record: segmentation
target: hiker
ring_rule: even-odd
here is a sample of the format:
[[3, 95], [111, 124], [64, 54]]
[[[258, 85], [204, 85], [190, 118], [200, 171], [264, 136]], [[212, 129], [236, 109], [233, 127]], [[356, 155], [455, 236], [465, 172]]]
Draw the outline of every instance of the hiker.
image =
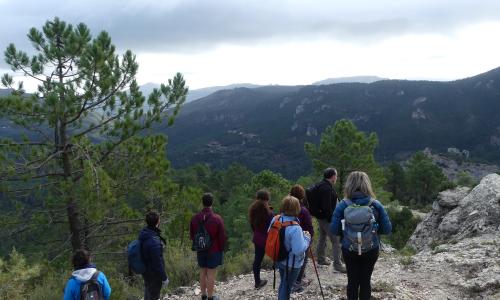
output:
[[[291, 188], [290, 195], [298, 199], [300, 203], [300, 212], [298, 216], [299, 223], [303, 231], [309, 232], [311, 237], [311, 242], [314, 235], [314, 230], [312, 222], [312, 218], [309, 211], [305, 206], [304, 200], [305, 196], [305, 192], [304, 188], [300, 185], [296, 184]], [[308, 252], [310, 247], [308, 247], [304, 260], [303, 264], [299, 273], [297, 279], [292, 288], [292, 292], [301, 292], [305, 286], [309, 286], [310, 282], [305, 276], [305, 271], [308, 259]]]
[[318, 221], [319, 233], [319, 238], [316, 251], [318, 264], [323, 265], [330, 265], [330, 260], [325, 256], [326, 238], [328, 236], [332, 244], [334, 269], [339, 272], [345, 273], [345, 268], [342, 263], [341, 258], [340, 241], [338, 237], [332, 234], [329, 228], [332, 215], [336, 207], [338, 201], [338, 197], [334, 187], [337, 180], [337, 173], [336, 169], [330, 167], [325, 169], [323, 175], [323, 180], [316, 185], [316, 195], [319, 207], [319, 212], [316, 216]]
[[200, 285], [202, 297], [200, 298], [203, 300], [218, 300], [219, 298], [214, 295], [214, 289], [217, 266], [222, 265], [223, 261], [223, 253], [226, 243], [226, 235], [223, 220], [220, 215], [213, 212], [212, 207], [214, 200], [212, 193], [205, 193], [202, 197], [203, 208], [199, 213], [192, 217], [190, 225], [190, 234], [191, 240], [194, 240], [195, 236], [203, 223], [205, 228], [210, 238], [210, 247], [204, 251], [197, 251], [197, 259], [200, 270]]
[[[277, 264], [280, 275], [280, 283], [278, 293], [278, 300], [286, 300], [290, 299], [290, 295], [293, 285], [296, 281], [304, 261], [306, 251], [310, 245], [311, 237], [310, 233], [302, 230], [302, 228], [297, 224], [285, 227], [284, 232], [284, 247], [288, 254], [286, 259], [279, 261]], [[299, 199], [289, 195], [283, 198], [281, 208], [280, 210], [282, 214], [274, 217], [272, 223], [278, 218], [280, 222], [299, 221], [298, 216], [301, 210]]]
[[90, 253], [87, 250], [82, 249], [75, 251], [72, 260], [74, 271], [71, 277], [68, 281], [64, 290], [64, 300], [75, 300], [86, 299], [85, 296], [97, 296], [91, 299], [102, 299], [109, 300], [111, 293], [111, 288], [104, 273], [97, 270], [95, 265], [91, 263]]
[[145, 271], [142, 275], [144, 282], [144, 300], [156, 300], [160, 298], [160, 292], [162, 287], [167, 287], [169, 280], [165, 271], [165, 265], [163, 255], [163, 251], [166, 244], [165, 240], [161, 235], [161, 230], [159, 229], [160, 221], [160, 216], [156, 211], [151, 211], [146, 214], [145, 219], [147, 225], [140, 233], [138, 238], [141, 244], [141, 254], [145, 267]]
[[[347, 290], [347, 296], [348, 300], [368, 300], [371, 296], [371, 276], [376, 262], [378, 258], [380, 241], [377, 234], [389, 234], [393, 228], [384, 207], [375, 197], [368, 175], [364, 172], [354, 171], [348, 176], [344, 190], [344, 198], [337, 207], [332, 218], [331, 229], [332, 233], [338, 236], [343, 236], [342, 243], [342, 252], [344, 260], [346, 264], [348, 281]], [[356, 221], [351, 223], [351, 219]]]
[[265, 254], [265, 247], [267, 236], [267, 230], [273, 218], [274, 214], [271, 207], [269, 205], [270, 195], [267, 190], [259, 190], [256, 194], [254, 202], [250, 206], [248, 212], [250, 225], [253, 232], [254, 253], [253, 270], [255, 284], [255, 288], [259, 289], [266, 285], [267, 281], [260, 278], [261, 265]]

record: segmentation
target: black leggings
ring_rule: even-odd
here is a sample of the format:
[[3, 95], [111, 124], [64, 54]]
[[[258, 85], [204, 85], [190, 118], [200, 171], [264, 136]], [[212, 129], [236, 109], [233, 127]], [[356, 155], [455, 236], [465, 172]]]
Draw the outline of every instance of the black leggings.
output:
[[263, 247], [258, 246], [254, 243], [255, 249], [255, 253], [253, 265], [253, 271], [255, 283], [255, 285], [259, 284], [261, 280], [260, 278], [260, 274], [261, 266], [265, 253], [265, 248]]
[[356, 252], [349, 251], [343, 248], [341, 249], [346, 266], [348, 279], [347, 294], [347, 300], [369, 300], [371, 296], [371, 277], [374, 267], [379, 255], [379, 249], [377, 248], [369, 251], [360, 255]]

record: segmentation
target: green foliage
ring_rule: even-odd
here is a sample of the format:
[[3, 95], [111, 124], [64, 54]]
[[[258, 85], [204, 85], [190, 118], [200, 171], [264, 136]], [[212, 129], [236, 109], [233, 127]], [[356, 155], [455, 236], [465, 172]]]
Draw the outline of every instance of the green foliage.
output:
[[345, 181], [350, 172], [355, 171], [364, 171], [369, 175], [375, 189], [384, 185], [385, 181], [383, 171], [376, 162], [374, 156], [374, 152], [378, 142], [376, 134], [372, 133], [368, 135], [362, 132], [358, 131], [353, 122], [344, 119], [336, 122], [334, 126], [328, 126], [322, 134], [319, 146], [314, 145], [310, 143], [305, 143], [305, 150], [307, 154], [312, 161], [315, 173], [320, 175], [326, 167], [332, 166], [336, 168], [338, 173], [338, 179], [337, 183], [339, 191], [343, 191]]
[[399, 199], [405, 199], [406, 197], [405, 192], [406, 194], [406, 176], [405, 172], [403, 168], [398, 162], [393, 162], [384, 168], [384, 175], [387, 180], [386, 184], [384, 188], [392, 194], [390, 199], [393, 201]]
[[11, 252], [7, 261], [0, 259], [0, 299], [26, 299], [29, 289], [32, 285], [33, 280], [39, 276], [41, 272], [41, 266], [37, 264], [33, 265], [28, 264], [24, 256], [19, 253], [14, 248]]
[[[21, 82], [15, 89], [13, 77], [7, 74], [2, 77], [2, 84], [13, 89], [12, 95], [0, 99], [0, 115], [30, 134], [22, 138], [0, 141], [0, 190], [8, 195], [8, 206], [14, 207], [20, 197], [17, 218], [32, 218], [34, 222], [20, 232], [45, 238], [35, 244], [51, 243], [52, 259], [72, 249], [85, 247], [97, 250], [121, 246], [119, 239], [113, 242], [99, 243], [99, 237], [123, 237], [131, 227], [125, 222], [142, 214], [132, 209], [137, 206], [163, 210], [174, 188], [166, 176], [169, 164], [165, 157], [166, 138], [159, 136], [137, 137], [141, 133], [165, 119], [171, 125], [185, 98], [187, 91], [183, 77], [179, 74], [146, 97], [140, 91], [135, 78], [138, 68], [134, 54], [129, 50], [119, 57], [108, 33], [102, 32], [93, 38], [85, 24], [73, 26], [57, 18], [46, 22], [41, 31], [33, 27], [27, 35], [34, 49], [31, 55], [10, 43], [5, 52], [5, 59], [13, 71], [38, 80], [38, 91], [32, 95], [25, 95]], [[25, 224], [12, 225], [14, 233]], [[119, 225], [112, 229], [114, 235], [110, 233], [110, 225]], [[138, 203], [137, 198], [144, 199], [145, 203]]]
[[418, 152], [413, 155], [408, 164], [406, 174], [406, 183], [408, 191], [417, 205], [422, 205], [431, 204], [439, 192], [444, 188], [449, 187], [449, 181], [443, 173], [441, 169], [433, 163], [431, 159], [422, 152]]
[[390, 206], [386, 208], [393, 227], [392, 233], [387, 237], [387, 241], [394, 247], [397, 249], [401, 249], [405, 247], [406, 243], [420, 221], [420, 218], [413, 216], [411, 210], [405, 207], [401, 209]]
[[457, 175], [455, 182], [458, 186], [474, 187], [477, 183], [477, 181], [473, 178], [469, 172], [465, 171], [460, 171]]

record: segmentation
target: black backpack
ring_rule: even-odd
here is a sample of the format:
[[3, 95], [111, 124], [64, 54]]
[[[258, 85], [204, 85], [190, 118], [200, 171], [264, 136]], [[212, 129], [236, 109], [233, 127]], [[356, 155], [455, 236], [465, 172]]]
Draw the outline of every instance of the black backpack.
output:
[[321, 215], [321, 204], [318, 198], [318, 190], [320, 185], [319, 183], [306, 188], [306, 205], [311, 215], [317, 218], [323, 217]]
[[205, 215], [203, 220], [199, 225], [198, 229], [195, 234], [193, 239], [192, 246], [192, 250], [195, 251], [199, 252], [208, 251], [210, 248], [212, 244], [212, 240], [208, 232], [205, 227], [205, 225], [208, 220], [210, 216], [209, 214], [207, 218]]
[[104, 300], [104, 298], [102, 288], [97, 279], [100, 272], [96, 271], [89, 280], [83, 283], [81, 283], [80, 288], [80, 299], [83, 300]]

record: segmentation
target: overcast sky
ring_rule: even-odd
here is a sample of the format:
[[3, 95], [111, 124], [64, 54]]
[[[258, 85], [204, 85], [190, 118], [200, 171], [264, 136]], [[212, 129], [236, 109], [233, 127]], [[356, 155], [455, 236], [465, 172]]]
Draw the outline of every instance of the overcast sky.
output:
[[[0, 0], [0, 50], [4, 50], [10, 42], [22, 49], [31, 49], [26, 34], [31, 27], [41, 28], [44, 22], [56, 16], [70, 23], [87, 23], [95, 37], [100, 30], [108, 31], [120, 53], [129, 48], [136, 54], [140, 67], [138, 75], [139, 83], [164, 82], [176, 72], [183, 72], [189, 86], [193, 88], [244, 82], [258, 84], [308, 84], [325, 78], [364, 75], [375, 75], [388, 78], [449, 80], [472, 76], [500, 66], [500, 0], [411, 0], [317, 0], [266, 0], [213, 0], [209, 1], [181, 0], [78, 0]], [[2, 57], [0, 64], [1, 74], [9, 70]]]

